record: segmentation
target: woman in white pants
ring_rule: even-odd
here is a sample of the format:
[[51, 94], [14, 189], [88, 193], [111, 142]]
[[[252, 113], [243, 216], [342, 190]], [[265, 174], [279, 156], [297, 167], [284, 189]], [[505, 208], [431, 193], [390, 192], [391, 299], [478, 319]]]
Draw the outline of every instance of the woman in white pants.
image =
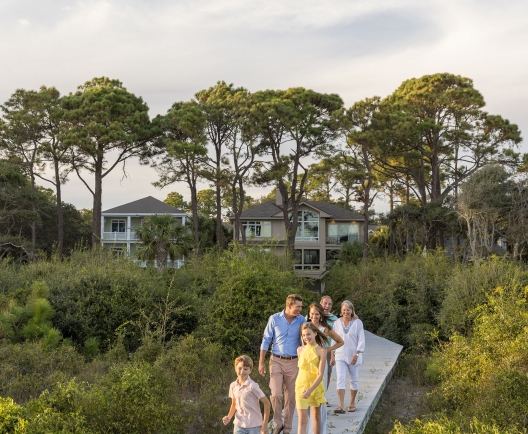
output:
[[336, 366], [337, 382], [337, 388], [339, 405], [334, 411], [335, 414], [342, 414], [346, 413], [344, 408], [345, 386], [347, 371], [351, 377], [350, 389], [350, 403], [346, 411], [351, 412], [356, 411], [355, 402], [359, 385], [358, 378], [358, 368], [363, 362], [363, 354], [365, 346], [365, 340], [363, 324], [361, 320], [355, 316], [353, 304], [346, 299], [341, 305], [341, 317], [333, 325], [334, 332], [340, 336], [344, 341], [344, 345], [332, 353], [330, 363]]

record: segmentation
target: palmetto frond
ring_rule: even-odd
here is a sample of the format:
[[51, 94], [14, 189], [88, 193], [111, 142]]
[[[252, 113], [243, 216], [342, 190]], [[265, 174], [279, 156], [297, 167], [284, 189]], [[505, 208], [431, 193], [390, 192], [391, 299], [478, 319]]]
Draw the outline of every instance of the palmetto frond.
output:
[[143, 244], [138, 250], [137, 255], [139, 259], [145, 260], [151, 262], [155, 260], [159, 270], [163, 269], [166, 265], [168, 257], [172, 259], [180, 258], [187, 253], [191, 245], [191, 238], [187, 228], [178, 224], [171, 215], [154, 215], [144, 219], [142, 226], [136, 229], [136, 234]]

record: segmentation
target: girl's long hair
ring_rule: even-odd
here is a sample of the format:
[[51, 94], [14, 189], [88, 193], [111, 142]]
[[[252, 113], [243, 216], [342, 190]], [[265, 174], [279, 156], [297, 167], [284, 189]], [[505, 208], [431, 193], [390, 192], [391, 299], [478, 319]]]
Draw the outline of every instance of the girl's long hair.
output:
[[311, 322], [310, 316], [310, 312], [312, 308], [316, 308], [320, 315], [320, 322], [324, 327], [328, 329], [332, 329], [328, 322], [329, 320], [329, 315], [324, 312], [324, 309], [320, 303], [315, 302], [310, 304], [308, 311], [308, 321]]
[[[305, 329], [310, 328], [316, 335], [315, 340], [318, 345], [324, 348], [327, 341], [327, 340], [326, 336], [312, 323], [310, 322], [306, 322], [301, 326], [300, 330], [301, 338], [302, 340], [302, 331]], [[306, 345], [307, 343], [303, 340], [304, 344]]]

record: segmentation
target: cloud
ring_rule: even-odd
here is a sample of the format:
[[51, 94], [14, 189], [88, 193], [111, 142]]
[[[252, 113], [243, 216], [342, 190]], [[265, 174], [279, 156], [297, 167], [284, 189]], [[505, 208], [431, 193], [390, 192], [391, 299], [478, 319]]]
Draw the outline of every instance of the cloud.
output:
[[[487, 0], [433, 0], [426, 2], [415, 0], [326, 0], [177, 0], [102, 0], [86, 1], [54, 0], [0, 1], [0, 57], [5, 65], [0, 90], [0, 102], [5, 101], [17, 88], [36, 89], [42, 85], [55, 86], [64, 94], [93, 77], [104, 75], [121, 80], [128, 89], [143, 98], [151, 109], [151, 115], [165, 113], [174, 101], [191, 99], [195, 92], [224, 80], [253, 90], [302, 86], [326, 93], [338, 93], [348, 106], [361, 99], [375, 95], [386, 96], [408, 78], [445, 71], [473, 78], [477, 89], [483, 93], [491, 113], [502, 114], [528, 132], [526, 113], [528, 93], [528, 29], [525, 24], [528, 2], [513, 0], [503, 3]], [[157, 177], [151, 168], [130, 163], [130, 177], [120, 182], [120, 172], [104, 180], [105, 203], [110, 206], [121, 203], [121, 197], [156, 193], [147, 185]], [[83, 186], [72, 178], [66, 186], [65, 200], [87, 207], [90, 199]], [[157, 197], [166, 195], [157, 191]]]

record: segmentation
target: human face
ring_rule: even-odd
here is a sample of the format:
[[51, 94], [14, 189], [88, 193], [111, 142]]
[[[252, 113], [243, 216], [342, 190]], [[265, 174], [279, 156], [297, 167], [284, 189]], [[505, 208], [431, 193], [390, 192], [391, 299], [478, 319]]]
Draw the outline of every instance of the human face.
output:
[[332, 298], [326, 297], [321, 300], [321, 304], [326, 314], [328, 314], [331, 312], [333, 304], [333, 303], [331, 299]]
[[246, 381], [250, 374], [252, 370], [250, 367], [245, 366], [243, 362], [239, 362], [235, 368], [235, 371], [237, 375], [240, 384]]
[[316, 335], [310, 328], [306, 328], [302, 330], [301, 335], [304, 342], [308, 345], [315, 345], [315, 339]]
[[302, 301], [296, 301], [292, 304], [288, 305], [284, 312], [287, 314], [296, 317], [301, 313], [303, 305]]
[[343, 305], [341, 309], [341, 313], [343, 318], [347, 319], [351, 319], [353, 314], [353, 311], [347, 305]]
[[317, 308], [313, 307], [310, 310], [309, 315], [310, 321], [316, 325], [317, 325], [320, 323], [321, 315]]

